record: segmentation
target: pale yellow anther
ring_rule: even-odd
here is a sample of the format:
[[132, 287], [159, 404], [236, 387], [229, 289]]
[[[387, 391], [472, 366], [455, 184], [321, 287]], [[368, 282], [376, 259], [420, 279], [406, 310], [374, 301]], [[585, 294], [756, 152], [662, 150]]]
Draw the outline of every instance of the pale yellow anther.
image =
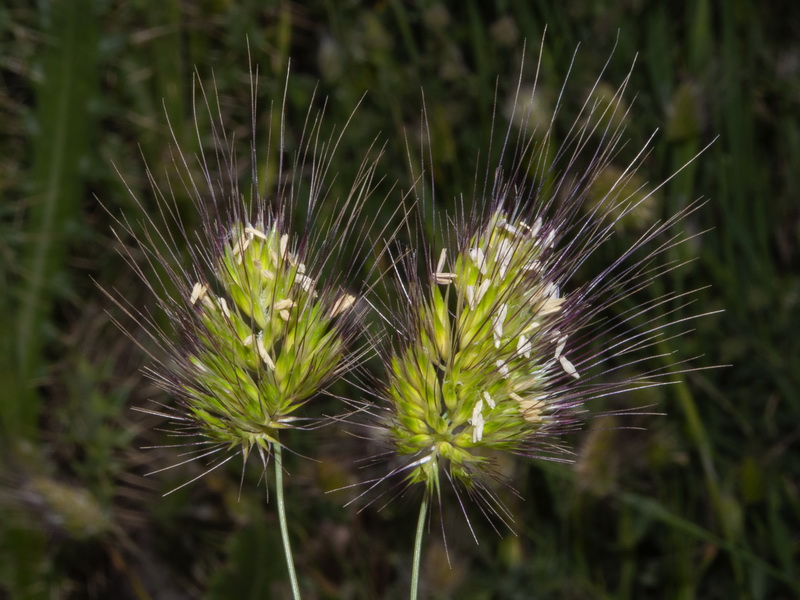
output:
[[560, 311], [564, 302], [565, 298], [556, 298], [552, 297], [545, 301], [545, 302], [539, 310], [539, 313], [544, 316], [550, 314], [555, 313]]
[[546, 315], [560, 311], [565, 299], [560, 296], [560, 291], [557, 285], [551, 282], [543, 288], [534, 293], [531, 299], [533, 303], [543, 302], [539, 309], [539, 314]]
[[447, 285], [453, 282], [456, 277], [456, 273], [444, 272], [443, 270], [445, 266], [447, 254], [447, 250], [443, 248], [440, 253], [436, 268], [433, 274], [434, 282], [438, 285]]
[[532, 350], [532, 345], [528, 338], [524, 334], [520, 334], [518, 339], [517, 348], [517, 353], [526, 357], [530, 359]]
[[472, 310], [479, 304], [488, 290], [491, 283], [491, 279], [484, 279], [479, 286], [468, 285], [466, 288], [466, 294], [469, 306]]
[[484, 251], [480, 248], [474, 248], [469, 250], [469, 254], [470, 258], [481, 273], [481, 274], [486, 275], [487, 271], [486, 261]]
[[208, 291], [208, 287], [198, 282], [194, 284], [190, 298], [191, 305], [193, 305], [199, 300], [203, 300], [206, 296]]
[[269, 354], [264, 344], [262, 334], [259, 334], [256, 338], [256, 344], [258, 352], [261, 358], [268, 368], [274, 371], [275, 364], [272, 358]]
[[525, 420], [534, 423], [542, 422], [542, 413], [546, 405], [542, 400], [528, 399], [523, 399], [520, 403], [520, 409]]
[[497, 253], [498, 273], [499, 271], [500, 278], [504, 278], [512, 261], [513, 255], [514, 247], [511, 243], [504, 239], [500, 241]]
[[262, 269], [261, 271], [261, 275], [266, 279], [270, 280], [274, 280], [275, 278], [275, 274], [267, 269]]
[[231, 317], [231, 313], [226, 301], [225, 298], [219, 297], [217, 300], [218, 304], [225, 316], [229, 318]]
[[329, 313], [331, 318], [335, 317], [350, 309], [354, 304], [356, 299], [355, 296], [348, 294], [344, 294], [336, 299], [331, 308]]
[[249, 347], [252, 343], [254, 338], [253, 334], [249, 334], [242, 342], [245, 347]]
[[503, 229], [511, 234], [515, 236], [519, 235], [519, 230], [515, 227], [506, 221], [504, 220], [498, 225]]
[[294, 281], [298, 284], [308, 293], [312, 295], [316, 295], [314, 288], [316, 283], [314, 279], [308, 276], [298, 273], [295, 276]]
[[250, 234], [253, 236], [260, 238], [264, 240], [268, 240], [268, 236], [263, 232], [258, 229], [251, 226], [245, 227], [245, 232]]
[[435, 271], [438, 273], [443, 271], [445, 265], [447, 254], [447, 250], [443, 248], [440, 253], [439, 259]]
[[274, 311], [281, 311], [295, 307], [295, 302], [290, 299], [283, 299], [274, 303], [273, 308]]
[[481, 414], [483, 403], [483, 399], [478, 399], [473, 409], [472, 416], [470, 420], [471, 423], [474, 423], [479, 415]]
[[543, 222], [541, 217], [537, 217], [533, 224], [530, 228], [530, 233], [531, 237], [536, 237], [541, 229]]
[[282, 310], [278, 313], [281, 319], [288, 322], [290, 319], [290, 314], [288, 310]]
[[438, 285], [447, 285], [452, 284], [456, 277], [456, 273], [438, 272], [434, 272], [433, 275], [434, 282]]
[[279, 242], [279, 246], [280, 256], [285, 259], [287, 255], [288, 243], [288, 234], [283, 234], [280, 238]]
[[472, 439], [473, 443], [479, 442], [482, 438], [484, 426], [484, 419], [482, 413], [483, 400], [479, 399], [474, 408], [472, 414], [471, 422], [473, 426], [473, 432]]
[[525, 419], [531, 422], [537, 422], [541, 421], [541, 414], [545, 407], [544, 401], [534, 399], [524, 398], [518, 394], [511, 392], [508, 396], [519, 404], [520, 411]]
[[497, 360], [495, 364], [498, 369], [498, 370], [503, 377], [508, 377], [509, 373], [510, 373], [508, 365], [502, 360]]
[[496, 403], [495, 402], [491, 396], [488, 391], [484, 390], [482, 394], [483, 399], [485, 400], [488, 406], [492, 409], [496, 407]]
[[562, 367], [566, 373], [576, 379], [581, 378], [574, 366], [565, 356], [561, 355], [558, 359]]
[[493, 330], [495, 345], [496, 349], [500, 347], [503, 333], [503, 328], [507, 313], [507, 304], [504, 303], [499, 306], [497, 311], [493, 316]]

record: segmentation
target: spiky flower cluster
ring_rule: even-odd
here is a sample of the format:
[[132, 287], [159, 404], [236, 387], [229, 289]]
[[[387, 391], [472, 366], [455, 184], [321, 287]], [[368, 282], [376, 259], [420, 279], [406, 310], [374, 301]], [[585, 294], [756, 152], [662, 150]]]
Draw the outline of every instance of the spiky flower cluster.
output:
[[[448, 222], [447, 234], [456, 242], [436, 252], [423, 243], [406, 254], [411, 263], [424, 254], [431, 269], [423, 282], [412, 263], [399, 287], [402, 306], [390, 306], [383, 316], [402, 337], [396, 345], [379, 349], [386, 359], [383, 381], [365, 392], [386, 401], [388, 418], [379, 417], [378, 431], [390, 439], [390, 457], [400, 457], [401, 466], [368, 484], [371, 491], [384, 479], [402, 472], [406, 483], [425, 485], [427, 497], [441, 493], [441, 475], [499, 506], [484, 477], [494, 474], [496, 451], [563, 461], [569, 450], [560, 437], [583, 426], [589, 401], [626, 391], [665, 384], [677, 363], [669, 359], [648, 370], [618, 371], [658, 356], [665, 329], [679, 322], [660, 319], [666, 311], [681, 310], [679, 295], [667, 293], [639, 303], [627, 301], [680, 263], [662, 257], [685, 238], [663, 236], [698, 205], [653, 224], [589, 281], [571, 290], [573, 276], [589, 257], [613, 236], [617, 225], [658, 191], [632, 182], [637, 168], [648, 152], [645, 146], [624, 169], [614, 168], [625, 123], [611, 117], [622, 110], [623, 84], [609, 104], [584, 103], [564, 144], [552, 153], [553, 119], [542, 137], [528, 137], [529, 111], [523, 109], [522, 132], [515, 147], [510, 124], [501, 154], [513, 150], [513, 171], [508, 178], [498, 169], [492, 186]], [[317, 147], [318, 124], [315, 120], [305, 151], [312, 155], [310, 188], [277, 185], [276, 197], [268, 203], [260, 194], [257, 176], [251, 184], [251, 201], [245, 201], [234, 175], [235, 155], [223, 156], [229, 184], [214, 182], [204, 162], [204, 176], [229, 202], [227, 215], [210, 216], [195, 185], [188, 185], [203, 216], [206, 238], [194, 246], [184, 231], [194, 261], [188, 270], [173, 251], [165, 258], [156, 249], [170, 241], [162, 234], [141, 244], [150, 255], [150, 266], [166, 265], [170, 282], [183, 290], [183, 298], [167, 297], [161, 304], [186, 342], [179, 347], [149, 319], [139, 316], [171, 359], [155, 371], [157, 380], [180, 401], [176, 408], [153, 412], [178, 423], [178, 435], [201, 435], [196, 458], [219, 457], [258, 452], [264, 461], [280, 443], [279, 432], [308, 423], [297, 410], [338, 376], [360, 363], [368, 349], [351, 347], [362, 332], [357, 306], [375, 305], [372, 298], [362, 303], [336, 283], [341, 270], [352, 276], [360, 267], [348, 262], [341, 250], [355, 231], [371, 192], [376, 162], [364, 161], [346, 201], [334, 207], [331, 222], [312, 235], [331, 155], [338, 142]], [[291, 211], [303, 202], [308, 214], [307, 231], [294, 239], [290, 233]], [[292, 166], [299, 181], [306, 153]], [[366, 281], [357, 296], [368, 296]], [[139, 269], [140, 277], [148, 283], [151, 276]], [[362, 248], [372, 242], [360, 235]]]
[[246, 457], [254, 446], [268, 452], [270, 443], [278, 443], [278, 431], [297, 424], [296, 410], [347, 366], [344, 347], [350, 334], [339, 317], [352, 308], [356, 297], [329, 289], [318, 293], [316, 279], [308, 272], [301, 256], [291, 247], [289, 234], [280, 232], [275, 223], [265, 223], [260, 226], [234, 225], [214, 270], [219, 296], [213, 292], [214, 283], [198, 282], [194, 284], [189, 300], [199, 317], [194, 346], [186, 363], [182, 384], [186, 410], [209, 440], [240, 446]]
[[[342, 196], [330, 192], [326, 178], [343, 132], [328, 140], [321, 138], [322, 116], [310, 108], [296, 153], [287, 165], [281, 157], [275, 170], [268, 161], [261, 176], [260, 161], [252, 141], [250, 178], [243, 177], [232, 141], [226, 137], [226, 122], [217, 122], [204, 89], [200, 86], [201, 97], [212, 120], [212, 141], [216, 150], [193, 162], [176, 146], [171, 167], [181, 180], [176, 186], [171, 173], [164, 186], [148, 171], [158, 210], [149, 212], [137, 198], [145, 218], [138, 224], [122, 219], [117, 224], [138, 245], [138, 252], [126, 250], [125, 257], [142, 282], [155, 293], [166, 320], [156, 317], [117, 294], [109, 295], [149, 337], [153, 345], [145, 349], [155, 363], [147, 373], [177, 402], [138, 410], [166, 419], [177, 442], [168, 446], [184, 451], [183, 464], [198, 460], [208, 463], [208, 469], [183, 486], [241, 454], [245, 460], [255, 451], [265, 466], [274, 453], [277, 469], [283, 429], [309, 429], [331, 422], [300, 410], [309, 400], [325, 392], [333, 381], [353, 369], [372, 351], [361, 326], [365, 303], [360, 301], [368, 284], [352, 283], [356, 272], [367, 282], [374, 268], [365, 262], [371, 239], [364, 234], [363, 205], [372, 195], [378, 148], [359, 165], [348, 192]], [[197, 230], [189, 232], [182, 220], [177, 198], [188, 195], [201, 222]], [[277, 144], [285, 148], [283, 124]], [[255, 72], [250, 88], [256, 102]], [[287, 110], [280, 108], [281, 124]]]
[[[406, 485], [424, 484], [426, 497], [440, 497], [442, 478], [465, 490], [489, 512], [507, 522], [509, 516], [487, 479], [498, 479], [497, 452], [569, 462], [571, 449], [562, 436], [582, 428], [590, 417], [619, 413], [601, 411], [592, 401], [635, 390], [670, 384], [684, 362], [670, 357], [664, 343], [677, 324], [703, 315], [671, 320], [663, 317], [686, 309], [692, 293], [641, 293], [682, 262], [671, 252], [688, 238], [670, 230], [700, 205], [698, 201], [663, 221], [655, 220], [592, 277], [576, 285], [574, 277], [596, 251], [613, 239], [621, 223], [646, 205], [665, 182], [653, 188], [635, 182], [635, 175], [649, 148], [645, 146], [623, 170], [616, 167], [624, 124], [608, 117], [620, 109], [623, 87], [615, 93], [615, 102], [604, 105], [585, 103], [567, 140], [553, 156], [549, 151], [553, 122], [541, 138], [519, 141], [509, 177], [497, 168], [493, 183], [471, 204], [461, 200], [461, 216], [448, 216], [444, 235], [457, 243], [438, 251], [425, 246], [414, 251], [400, 286], [403, 302], [392, 323], [400, 339], [386, 356], [387, 381], [381, 392], [389, 411], [380, 426], [398, 463], [383, 479], [402, 474]], [[425, 255], [430, 271], [425, 281], [416, 275], [415, 257]]]
[[392, 357], [387, 393], [395, 410], [391, 433], [399, 453], [418, 457], [409, 477], [412, 482], [425, 482], [429, 488], [438, 488], [440, 470], [445, 467], [453, 477], [470, 487], [489, 461], [484, 450], [525, 452], [547, 433], [563, 432], [571, 420], [566, 416], [573, 404], [552, 391], [555, 386], [565, 386], [564, 379], [578, 379], [580, 375], [565, 353], [570, 330], [566, 301], [546, 267], [556, 231], [543, 229], [541, 217], [530, 224], [498, 209], [481, 229], [469, 238], [448, 267], [447, 252], [442, 250], [432, 276], [432, 287], [420, 300], [415, 338]]
[[[416, 598], [423, 531], [429, 500], [441, 497], [442, 477], [478, 500], [482, 512], [508, 522], [512, 517], [485, 478], [495, 476], [496, 452], [564, 461], [569, 452], [560, 437], [583, 426], [589, 401], [623, 392], [669, 383], [668, 375], [680, 372], [662, 347], [665, 329], [682, 321], [661, 318], [683, 308], [680, 294], [669, 293], [635, 296], [681, 263], [663, 256], [686, 239], [663, 234], [698, 206], [690, 206], [663, 222], [652, 223], [608, 265], [587, 282], [572, 288], [574, 275], [625, 219], [655, 193], [633, 177], [648, 148], [644, 147], [624, 169], [615, 168], [623, 127], [622, 85], [609, 102], [585, 101], [563, 145], [552, 151], [553, 119], [542, 135], [528, 134], [534, 97], [518, 114], [521, 79], [514, 100], [522, 131], [515, 145], [510, 124], [499, 158], [513, 151], [511, 177], [497, 169], [491, 191], [488, 181], [471, 206], [462, 201], [461, 216], [449, 216], [446, 234], [456, 242], [435, 252], [424, 243], [404, 254], [410, 266], [399, 286], [400, 307], [390, 301], [384, 319], [401, 335], [396, 344], [381, 348], [386, 368], [380, 384], [360, 388], [386, 402], [376, 430], [390, 441], [389, 461], [399, 458], [400, 466], [366, 484], [370, 492], [386, 479], [401, 473], [404, 484], [424, 486], [415, 546], [411, 598]], [[366, 265], [349, 262], [342, 251], [349, 238], [360, 237], [361, 250], [372, 242], [356, 224], [371, 193], [375, 162], [363, 162], [347, 200], [333, 207], [331, 221], [317, 230], [323, 181], [338, 141], [319, 143], [319, 121], [313, 120], [309, 138], [301, 141], [291, 177], [284, 177], [282, 161], [274, 197], [265, 200], [254, 167], [249, 199], [239, 191], [235, 153], [220, 153], [228, 182], [216, 182], [203, 158], [202, 173], [213, 194], [217, 188], [229, 206], [218, 215], [210, 215], [194, 182], [185, 183], [203, 217], [205, 238], [195, 244], [182, 228], [178, 213], [156, 189], [162, 208], [180, 227], [192, 258], [187, 268], [179, 250], [158, 251], [174, 239], [160, 231], [139, 242], [155, 272], [164, 266], [169, 280], [162, 288], [178, 287], [182, 295], [166, 294], [160, 303], [184, 342], [177, 346], [149, 315], [129, 310], [168, 356], [154, 372], [156, 379], [178, 399], [178, 407], [151, 412], [177, 423], [177, 436], [194, 436], [188, 461], [211, 457], [213, 470], [239, 454], [258, 453], [264, 465], [274, 455], [279, 520], [294, 598], [299, 598], [284, 510], [280, 432], [310, 423], [298, 410], [336, 378], [360, 363], [372, 346], [353, 348], [355, 337], [369, 335], [360, 324], [359, 306], [374, 306], [367, 278], [383, 267], [376, 255], [357, 297], [337, 284], [342, 271], [351, 276]], [[308, 217], [301, 236], [292, 237], [291, 210], [301, 207]], [[427, 279], [421, 281], [414, 262], [422, 255], [430, 265]], [[141, 279], [150, 285], [151, 277], [129, 256]], [[642, 371], [637, 363], [662, 358], [661, 363]], [[371, 415], [373, 407], [359, 399], [359, 410]], [[303, 170], [310, 173], [308, 187], [302, 186]], [[395, 242], [387, 224], [388, 249]]]

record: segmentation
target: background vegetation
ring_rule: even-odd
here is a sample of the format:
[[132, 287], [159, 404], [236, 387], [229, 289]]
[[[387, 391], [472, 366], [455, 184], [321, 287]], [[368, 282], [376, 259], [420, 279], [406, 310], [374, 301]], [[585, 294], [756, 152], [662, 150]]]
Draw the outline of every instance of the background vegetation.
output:
[[[174, 451], [139, 449], [164, 442], [156, 419], [130, 411], [152, 398], [168, 402], [140, 372], [148, 358], [110, 322], [121, 316], [92, 280], [147, 308], [155, 301], [118, 256], [109, 213], [141, 217], [133, 195], [151, 210], [156, 207], [145, 174], [142, 156], [160, 179], [171, 175], [169, 124], [186, 155], [207, 148], [209, 129], [201, 114], [199, 141], [193, 129], [193, 69], [203, 82], [216, 81], [224, 121], [245, 144], [249, 129], [248, 50], [260, 73], [258, 130], [268, 130], [270, 102], [279, 102], [291, 56], [287, 119], [290, 145], [296, 140], [315, 87], [317, 106], [327, 97], [326, 131], [341, 126], [367, 91], [337, 155], [331, 194], [341, 193], [376, 135], [387, 147], [379, 169], [399, 197], [410, 185], [406, 140], [420, 130], [421, 89], [428, 109], [438, 197], [443, 208], [472, 187], [478, 153], [485, 162], [495, 106], [501, 127], [527, 39], [528, 78], [546, 25], [540, 84], [543, 99], [554, 101], [579, 44], [560, 131], [567, 131], [571, 104], [582, 101], [610, 55], [602, 85], [619, 86], [639, 53], [630, 88], [637, 95], [627, 127], [633, 150], [659, 129], [654, 151], [638, 176], [650, 185], [667, 177], [716, 136], [716, 143], [662, 190], [651, 207], [654, 216], [668, 215], [702, 195], [711, 201], [684, 225], [692, 231], [709, 230], [687, 250], [697, 261], [663, 280], [664, 290], [712, 286], [700, 293], [699, 311], [726, 309], [697, 323], [697, 332], [665, 348], [698, 358], [695, 365], [731, 364], [731, 368], [691, 373], [682, 383], [629, 403], [655, 402], [668, 415], [643, 419], [647, 431], [618, 430], [613, 422], [594, 421], [578, 439], [575, 466], [507, 465], [525, 501], [510, 497], [519, 535], [476, 523], [480, 544], [475, 546], [456, 507], [446, 512], [450, 569], [440, 536], [432, 532], [424, 555], [423, 594], [431, 598], [792, 598], [798, 594], [800, 546], [800, 247], [800, 211], [795, 184], [800, 162], [800, 15], [797, 2], [582, 0], [572, 2], [384, 1], [76, 0], [59, 2], [7, 0], [0, 9], [0, 309], [0, 445], [0, 598], [281, 598], [287, 593], [275, 519], [253, 467], [240, 493], [237, 465], [162, 498], [162, 494], [199, 473], [201, 465], [181, 467], [146, 479], [142, 474], [179, 461]], [[298, 438], [294, 446], [321, 462], [293, 458], [289, 463], [289, 508], [302, 583], [308, 598], [402, 598], [407, 592], [416, 501], [400, 498], [381, 511], [341, 506], [353, 494], [323, 492], [363, 477], [351, 454], [363, 448], [351, 438], [325, 443], [323, 435]], [[178, 197], [187, 220], [197, 219], [187, 198]]]

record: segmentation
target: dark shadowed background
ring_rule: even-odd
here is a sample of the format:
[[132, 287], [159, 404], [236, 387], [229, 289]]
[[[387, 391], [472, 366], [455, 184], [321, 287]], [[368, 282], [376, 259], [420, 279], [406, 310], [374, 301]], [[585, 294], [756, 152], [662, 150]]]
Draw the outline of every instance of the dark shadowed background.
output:
[[[324, 135], [338, 132], [361, 100], [334, 159], [329, 195], [343, 195], [374, 140], [386, 148], [377, 171], [386, 179], [375, 199], [400, 198], [413, 185], [409, 162], [417, 164], [424, 89], [438, 208], [446, 209], [473, 192], [476, 168], [484, 174], [492, 124], [504, 132], [517, 77], [530, 86], [545, 31], [536, 114], [547, 123], [563, 82], [570, 75], [555, 138], [567, 133], [573, 113], [590, 93], [608, 98], [634, 67], [625, 101], [631, 109], [619, 167], [658, 129], [652, 152], [636, 177], [645, 190], [656, 186], [715, 138], [715, 144], [654, 195], [645, 212], [619, 230], [619, 244], [701, 196], [710, 201], [683, 223], [688, 233], [707, 231], [680, 252], [696, 262], [663, 278], [655, 292], [702, 288], [688, 314], [725, 309], [693, 324], [694, 332], [663, 347], [699, 367], [726, 364], [729, 368], [692, 372], [673, 385], [628, 399], [631, 406], [656, 403], [665, 416], [591, 421], [575, 440], [575, 464], [567, 466], [517, 461], [502, 466], [526, 500], [508, 494], [516, 535], [475, 518], [476, 546], [456, 505], [445, 507], [448, 558], [437, 524], [426, 538], [421, 595], [427, 598], [509, 599], [554, 598], [794, 598], [798, 593], [800, 545], [800, 207], [796, 182], [800, 165], [800, 11], [796, 2], [591, 0], [560, 2], [401, 1], [63, 0], [59, 2], [7, 0], [0, 9], [0, 442], [0, 598], [288, 598], [276, 519], [254, 462], [240, 490], [240, 463], [216, 472], [166, 497], [161, 495], [202, 472], [195, 463], [144, 478], [146, 473], [181, 461], [175, 450], [142, 450], [165, 442], [157, 418], [130, 410], [151, 400], [170, 402], [140, 371], [150, 359], [111, 322], [130, 323], [97, 287], [113, 289], [144, 310], [156, 303], [119, 255], [110, 213], [135, 220], [157, 207], [145, 174], [145, 160], [159, 182], [176, 175], [169, 148], [176, 140], [187, 157], [210, 148], [210, 120], [201, 110], [195, 131], [193, 76], [219, 95], [219, 114], [246, 156], [250, 134], [250, 62], [259, 69], [257, 136], [264, 154], [270, 125], [277, 132], [287, 67], [292, 61], [286, 104], [287, 153], [294, 152], [310, 105], [325, 107]], [[288, 458], [288, 507], [301, 584], [307, 598], [402, 598], [407, 595], [417, 496], [401, 497], [385, 507], [342, 506], [354, 492], [324, 493], [360, 480], [359, 441], [332, 428], [293, 439], [293, 447], [310, 458]], [[187, 223], [200, 222], [193, 206], [178, 190], [176, 200]]]

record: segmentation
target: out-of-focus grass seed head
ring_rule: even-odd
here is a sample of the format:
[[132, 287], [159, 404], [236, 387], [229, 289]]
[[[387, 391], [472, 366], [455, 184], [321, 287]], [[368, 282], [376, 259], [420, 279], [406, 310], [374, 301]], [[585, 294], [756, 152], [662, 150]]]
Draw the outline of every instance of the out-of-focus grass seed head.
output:
[[[441, 495], [441, 476], [480, 502], [484, 513], [511, 520], [489, 482], [502, 478], [494, 468], [496, 451], [569, 462], [572, 452], [562, 436], [580, 429], [588, 418], [603, 414], [590, 401], [630, 391], [667, 384], [684, 361], [662, 355], [664, 343], [680, 320], [668, 316], [691, 303], [690, 295], [640, 293], [670, 270], [681, 266], [666, 254], [685, 239], [669, 230], [698, 206], [697, 202], [664, 221], [654, 221], [639, 230], [644, 232], [613, 261], [581, 286], [569, 283], [593, 253], [618, 233], [623, 223], [649, 206], [660, 186], [649, 188], [637, 180], [636, 171], [648, 152], [647, 146], [622, 168], [616, 166], [629, 109], [621, 100], [627, 81], [610, 95], [600, 76], [564, 140], [556, 147], [553, 116], [544, 125], [530, 122], [539, 112], [535, 97], [525, 100], [517, 96], [501, 155], [513, 165], [510, 173], [488, 169], [483, 191], [478, 185], [473, 203], [462, 200], [459, 216], [446, 219], [444, 249], [420, 248], [429, 266], [428, 278], [416, 277], [413, 257], [403, 276], [411, 280], [401, 290], [405, 306], [395, 311], [399, 342], [386, 358], [388, 377], [384, 392], [389, 408], [384, 424], [393, 454], [402, 459], [387, 477], [401, 475], [407, 484], [422, 483], [430, 494]], [[425, 191], [416, 194], [423, 204]]]
[[[338, 377], [355, 368], [371, 351], [371, 343], [361, 335], [366, 284], [352, 283], [357, 275], [362, 282], [371, 278], [367, 257], [373, 250], [362, 206], [373, 193], [375, 166], [381, 151], [370, 147], [344, 198], [331, 198], [326, 183], [339, 138], [321, 139], [322, 116], [310, 107], [296, 153], [288, 165], [283, 164], [285, 106], [280, 107], [281, 130], [278, 145], [279, 166], [261, 164], [252, 141], [249, 172], [241, 173], [233, 143], [224, 133], [232, 125], [215, 116], [201, 87], [204, 107], [211, 117], [214, 150], [201, 155], [195, 163], [177, 147], [169, 170], [179, 173], [181, 192], [188, 192], [203, 222], [197, 232], [185, 230], [171, 179], [161, 184], [149, 173], [158, 204], [158, 218], [148, 215], [140, 227], [123, 220], [122, 227], [133, 236], [146, 260], [144, 265], [132, 251], [128, 260], [143, 282], [155, 292], [172, 328], [163, 331], [156, 317], [115, 299], [146, 331], [158, 349], [148, 349], [156, 364], [148, 372], [178, 403], [174, 406], [140, 410], [166, 418], [173, 426], [173, 432], [188, 450], [188, 461], [206, 458], [214, 469], [241, 453], [245, 459], [256, 449], [265, 465], [272, 444], [280, 443], [279, 431], [289, 428], [310, 428], [325, 422], [301, 414], [300, 408]], [[259, 173], [276, 173], [276, 181], [259, 181]], [[295, 224], [296, 214], [304, 215], [305, 223]]]

